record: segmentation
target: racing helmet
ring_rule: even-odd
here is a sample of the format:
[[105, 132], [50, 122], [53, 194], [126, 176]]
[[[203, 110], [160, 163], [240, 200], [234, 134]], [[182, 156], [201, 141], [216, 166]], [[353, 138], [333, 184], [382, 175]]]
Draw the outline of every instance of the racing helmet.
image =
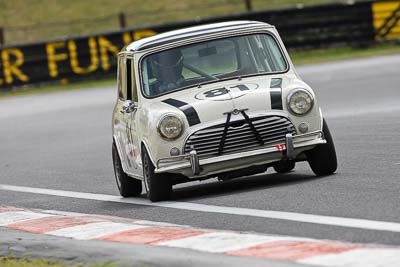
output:
[[174, 49], [172, 50], [166, 51], [155, 55], [153, 62], [153, 66], [154, 76], [160, 81], [167, 83], [175, 83], [182, 78], [183, 61], [183, 57], [182, 52], [178, 49]]

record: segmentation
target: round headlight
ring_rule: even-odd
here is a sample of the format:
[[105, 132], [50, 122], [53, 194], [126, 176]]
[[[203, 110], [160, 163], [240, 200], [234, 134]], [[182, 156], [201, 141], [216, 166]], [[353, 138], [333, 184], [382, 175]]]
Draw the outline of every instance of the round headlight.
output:
[[289, 94], [287, 104], [289, 111], [297, 115], [302, 115], [306, 114], [312, 109], [314, 101], [313, 96], [307, 90], [303, 89], [295, 89]]
[[159, 133], [164, 137], [168, 139], [173, 139], [178, 138], [181, 134], [183, 130], [183, 124], [181, 120], [177, 117], [172, 115], [168, 115], [164, 117], [163, 117], [159, 123], [158, 126]]

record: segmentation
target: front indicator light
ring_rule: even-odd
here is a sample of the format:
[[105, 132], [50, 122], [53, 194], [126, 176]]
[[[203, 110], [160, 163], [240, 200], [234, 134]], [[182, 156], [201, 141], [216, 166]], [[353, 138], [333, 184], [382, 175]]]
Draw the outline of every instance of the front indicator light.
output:
[[298, 127], [298, 128], [300, 132], [301, 133], [303, 134], [308, 132], [309, 127], [308, 126], [306, 123], [300, 123]]
[[180, 154], [180, 150], [178, 148], [174, 147], [170, 150], [170, 155], [173, 156], [178, 156]]

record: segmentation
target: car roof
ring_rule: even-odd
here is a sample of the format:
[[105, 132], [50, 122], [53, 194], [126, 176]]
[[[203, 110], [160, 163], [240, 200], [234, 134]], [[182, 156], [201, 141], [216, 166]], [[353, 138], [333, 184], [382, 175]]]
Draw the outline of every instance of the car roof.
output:
[[133, 42], [127, 46], [124, 50], [127, 51], [139, 51], [155, 47], [161, 45], [166, 44], [177, 41], [181, 41], [187, 39], [200, 36], [211, 33], [221, 33], [229, 31], [238, 30], [242, 30], [244, 31], [262, 27], [264, 28], [269, 27], [274, 27], [271, 25], [263, 22], [253, 21], [232, 21], [230, 22], [226, 22], [209, 24], [185, 28], [171, 31], [159, 34], [149, 37], [138, 40]]

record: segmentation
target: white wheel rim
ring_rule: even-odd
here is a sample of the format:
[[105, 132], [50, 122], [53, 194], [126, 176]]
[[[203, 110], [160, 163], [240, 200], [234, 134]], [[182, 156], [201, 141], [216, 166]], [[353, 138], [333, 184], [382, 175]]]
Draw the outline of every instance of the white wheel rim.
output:
[[113, 164], [114, 162], [114, 173], [116, 178], [116, 182], [119, 190], [120, 188], [121, 190], [120, 172], [122, 167], [120, 163], [119, 165], [119, 162], [116, 162], [114, 157]]

